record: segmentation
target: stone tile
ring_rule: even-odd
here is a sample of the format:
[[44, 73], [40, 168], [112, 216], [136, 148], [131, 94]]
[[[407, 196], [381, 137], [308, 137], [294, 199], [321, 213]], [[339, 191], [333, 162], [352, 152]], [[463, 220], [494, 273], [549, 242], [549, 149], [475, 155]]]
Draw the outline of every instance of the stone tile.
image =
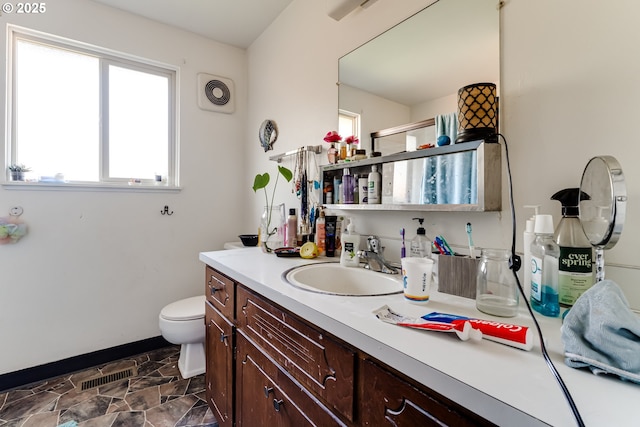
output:
[[128, 404], [132, 410], [146, 410], [160, 405], [160, 394], [157, 386], [155, 387], [149, 387], [142, 390], [131, 393], [126, 395], [125, 400]]
[[108, 414], [86, 420], [78, 423], [78, 427], [101, 427], [112, 426], [112, 424], [118, 415], [117, 413], [111, 413], [113, 414]]
[[150, 377], [146, 376], [136, 381], [130, 381], [129, 391], [130, 393], [142, 390], [146, 388], [158, 386], [171, 382], [175, 378], [171, 377]]
[[200, 406], [201, 407], [193, 407], [177, 422], [175, 426], [178, 427], [201, 425], [205, 416], [206, 412], [208, 408]]
[[65, 411], [61, 411], [60, 420], [60, 424], [70, 421], [80, 422], [101, 416], [106, 414], [112, 398], [101, 396], [95, 396], [92, 398], [84, 401], [71, 407]]
[[123, 399], [118, 399], [114, 398], [111, 403], [107, 411], [107, 413], [130, 411], [131, 409], [127, 402]]
[[164, 376], [170, 377], [169, 376], [181, 377], [177, 362], [177, 361], [174, 363], [170, 363], [166, 364], [158, 369], [158, 371]]
[[112, 427], [126, 427], [141, 426], [145, 424], [146, 420], [145, 413], [140, 411], [132, 411], [128, 412], [122, 412], [118, 413], [116, 418], [111, 426]]
[[138, 376], [146, 376], [150, 374], [155, 371], [156, 371], [164, 366], [164, 364], [160, 362], [154, 362], [152, 361], [139, 365], [138, 370]]
[[161, 385], [160, 384], [159, 390], [161, 396], [184, 396], [189, 385], [190, 381], [182, 379], [182, 380], [175, 381]]
[[24, 397], [20, 399], [12, 401], [4, 405], [0, 412], [0, 420], [4, 420], [8, 421], [18, 418], [24, 417], [25, 415], [37, 413], [48, 407], [60, 397], [56, 393], [46, 392], [40, 392], [30, 396]]
[[149, 360], [154, 361], [162, 361], [168, 358], [173, 358], [178, 359], [180, 350], [180, 346], [171, 346], [164, 348], [155, 350], [148, 353]]
[[190, 378], [190, 382], [186, 392], [185, 394], [193, 394], [201, 392], [206, 390], [206, 385], [204, 375], [200, 375], [195, 377]]
[[21, 426], [22, 427], [47, 427], [58, 426], [59, 411], [49, 412], [40, 413], [29, 416]]
[[98, 394], [98, 388], [89, 389], [84, 391], [80, 391], [76, 388], [73, 389], [62, 395], [58, 400], [56, 409], [63, 410], [69, 408], [82, 402], [84, 402], [97, 396]]
[[114, 382], [98, 387], [98, 394], [115, 398], [123, 399], [129, 389], [129, 385], [130, 383], [129, 379]]
[[185, 396], [171, 401], [151, 409], [146, 412], [147, 420], [156, 427], [174, 427], [178, 421], [182, 419], [189, 410], [190, 410], [197, 399], [193, 396]]
[[10, 403], [14, 401], [22, 399], [22, 398], [34, 395], [34, 391], [28, 390], [19, 389], [17, 390], [13, 390], [0, 395], [0, 408], [1, 410], [5, 403]]

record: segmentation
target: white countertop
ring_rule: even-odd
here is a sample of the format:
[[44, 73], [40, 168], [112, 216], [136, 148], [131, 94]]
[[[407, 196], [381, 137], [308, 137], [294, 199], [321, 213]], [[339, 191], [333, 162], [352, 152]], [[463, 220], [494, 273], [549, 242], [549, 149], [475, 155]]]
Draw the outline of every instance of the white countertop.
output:
[[[493, 317], [477, 311], [473, 300], [435, 292], [427, 304], [410, 304], [401, 294], [375, 297], [349, 297], [318, 294], [295, 288], [282, 280], [282, 273], [287, 269], [314, 261], [297, 258], [279, 258], [272, 254], [264, 254], [258, 247], [201, 253], [199, 259], [258, 293], [432, 389], [498, 425], [522, 427], [530, 425], [577, 426], [566, 400], [540, 352], [540, 342], [536, 332], [533, 351], [524, 351], [486, 340], [462, 342], [452, 334], [421, 331], [384, 323], [373, 316], [372, 311], [386, 304], [398, 312], [417, 317], [435, 311], [494, 320], [533, 327], [533, 321], [524, 307], [517, 317], [508, 319]], [[640, 426], [633, 407], [640, 401], [640, 386], [611, 377], [595, 376], [590, 371], [573, 369], [564, 364], [563, 347], [560, 336], [561, 319], [536, 316], [543, 330], [546, 347], [552, 360], [572, 395], [586, 426]], [[316, 262], [333, 260], [329, 258], [317, 258]]]

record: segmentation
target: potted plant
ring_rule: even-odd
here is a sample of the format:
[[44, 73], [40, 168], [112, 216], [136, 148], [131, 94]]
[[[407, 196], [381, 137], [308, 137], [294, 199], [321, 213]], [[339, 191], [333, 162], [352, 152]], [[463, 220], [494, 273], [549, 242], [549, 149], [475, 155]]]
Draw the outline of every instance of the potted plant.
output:
[[280, 174], [289, 182], [291, 181], [293, 174], [288, 168], [278, 165], [278, 172], [271, 197], [271, 200], [269, 200], [266, 188], [270, 181], [270, 177], [269, 173], [259, 174], [255, 176], [253, 187], [254, 192], [260, 189], [264, 189], [265, 199], [265, 210], [262, 217], [260, 229], [260, 244], [265, 252], [272, 252], [274, 244], [268, 241], [278, 232], [278, 227], [284, 225], [284, 205], [282, 205], [282, 211], [280, 220], [272, 226], [273, 209], [274, 209], [273, 203], [276, 189]]
[[13, 164], [9, 166], [10, 176], [12, 181], [24, 181], [24, 173], [27, 172], [31, 171], [31, 169], [23, 164]]

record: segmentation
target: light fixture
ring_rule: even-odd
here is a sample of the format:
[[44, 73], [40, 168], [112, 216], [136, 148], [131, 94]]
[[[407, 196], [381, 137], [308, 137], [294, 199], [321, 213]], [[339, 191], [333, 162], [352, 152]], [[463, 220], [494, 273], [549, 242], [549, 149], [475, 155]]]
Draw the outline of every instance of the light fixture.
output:
[[346, 16], [355, 10], [359, 7], [366, 8], [378, 0], [343, 0], [334, 8], [327, 14], [336, 21], [339, 21]]

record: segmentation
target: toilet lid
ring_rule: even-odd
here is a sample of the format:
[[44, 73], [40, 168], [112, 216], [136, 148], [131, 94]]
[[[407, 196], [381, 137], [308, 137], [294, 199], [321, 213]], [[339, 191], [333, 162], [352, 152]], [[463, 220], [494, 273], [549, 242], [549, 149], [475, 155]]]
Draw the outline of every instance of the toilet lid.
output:
[[192, 320], [205, 317], [205, 296], [203, 295], [180, 300], [169, 304], [162, 309], [160, 315], [167, 320]]

